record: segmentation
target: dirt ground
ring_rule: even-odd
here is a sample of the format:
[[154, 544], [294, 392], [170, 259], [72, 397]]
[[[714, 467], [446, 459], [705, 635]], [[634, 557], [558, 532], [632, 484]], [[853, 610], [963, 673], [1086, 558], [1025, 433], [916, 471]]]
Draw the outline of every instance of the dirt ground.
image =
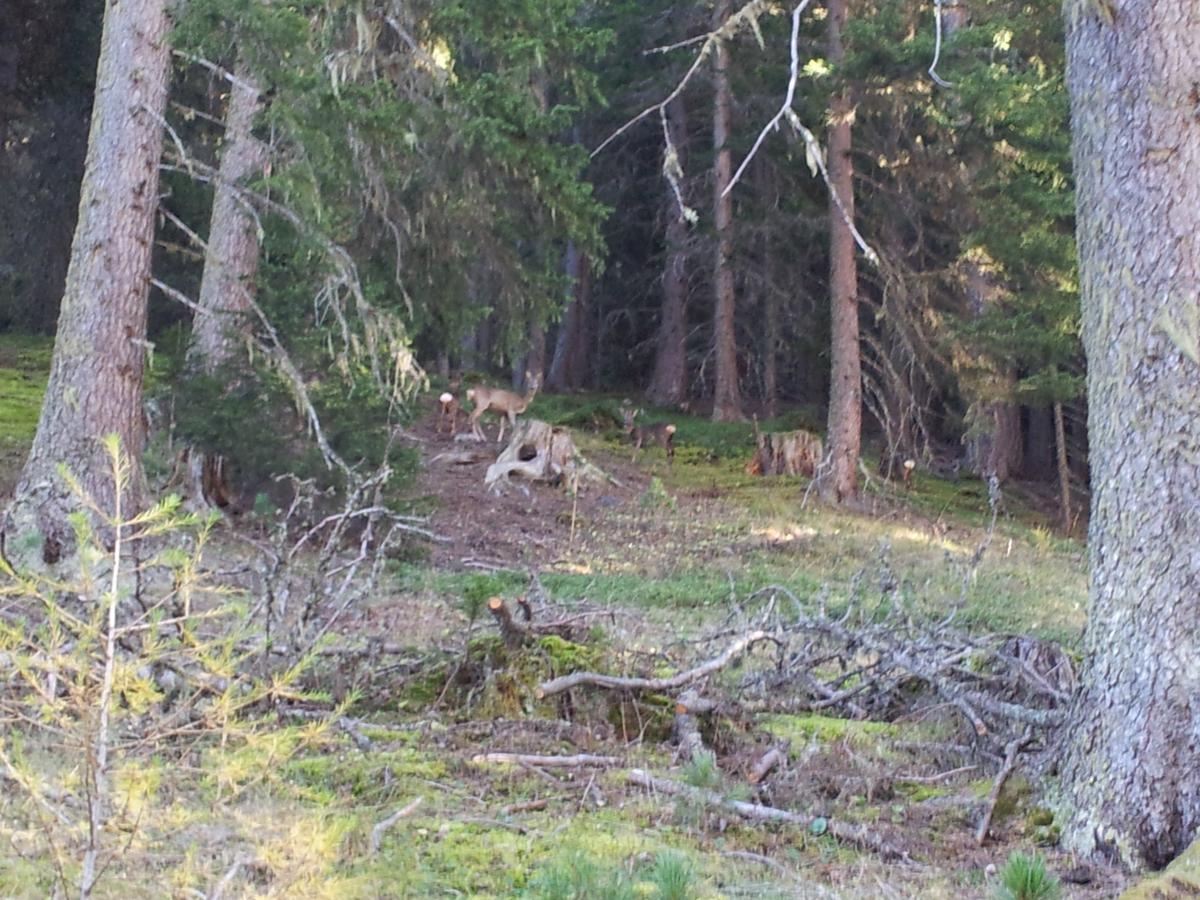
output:
[[[498, 430], [495, 420], [484, 421], [484, 432], [490, 440], [481, 443], [458, 441], [445, 433], [438, 434], [436, 416], [432, 412], [415, 423], [409, 433], [421, 449], [421, 469], [412, 494], [431, 505], [429, 528], [449, 541], [430, 546], [430, 563], [439, 569], [532, 569], [576, 566], [587, 560], [608, 559], [616, 553], [648, 565], [663, 552], [664, 541], [700, 540], [709, 525], [726, 511], [719, 492], [696, 490], [673, 498], [671, 516], [646, 515], [642, 503], [656, 471], [666, 468], [661, 449], [644, 450], [636, 463], [623, 449], [590, 441], [583, 455], [612, 480], [581, 483], [577, 498], [562, 488], [513, 478], [502, 490], [491, 491], [484, 485], [484, 474], [506, 444], [494, 440]], [[468, 464], [449, 458], [465, 456], [471, 457]], [[460, 434], [468, 429], [460, 418]], [[574, 432], [577, 442], [585, 437]]]

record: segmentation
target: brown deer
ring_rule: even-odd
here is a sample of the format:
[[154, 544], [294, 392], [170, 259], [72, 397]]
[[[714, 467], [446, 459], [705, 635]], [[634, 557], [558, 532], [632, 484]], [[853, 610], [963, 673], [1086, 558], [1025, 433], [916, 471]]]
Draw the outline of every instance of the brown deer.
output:
[[470, 419], [473, 433], [481, 440], [487, 439], [478, 422], [485, 411], [493, 411], [501, 417], [500, 426], [497, 441], [503, 441], [505, 419], [515, 431], [517, 415], [525, 412], [539, 390], [541, 378], [530, 376], [527, 372], [528, 394], [520, 395], [506, 389], [483, 387], [470, 388], [467, 392], [467, 399], [473, 402], [474, 406]]
[[638, 453], [646, 443], [652, 442], [660, 445], [664, 448], [669, 464], [673, 463], [675, 453], [673, 441], [673, 437], [677, 429], [674, 424], [666, 423], [658, 423], [639, 426], [634, 424], [635, 417], [642, 411], [626, 408], [622, 410], [625, 430], [634, 446], [634, 453], [632, 458], [636, 460]]

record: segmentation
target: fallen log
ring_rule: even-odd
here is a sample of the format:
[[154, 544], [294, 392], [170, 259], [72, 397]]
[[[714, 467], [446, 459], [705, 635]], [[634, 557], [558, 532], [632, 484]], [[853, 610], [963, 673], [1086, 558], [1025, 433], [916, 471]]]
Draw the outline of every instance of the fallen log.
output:
[[567, 756], [554, 756], [536, 755], [505, 752], [491, 752], [473, 756], [471, 762], [478, 764], [508, 764], [544, 768], [610, 767], [619, 765], [624, 761], [619, 757], [582, 754]]
[[766, 631], [758, 630], [741, 637], [716, 657], [696, 667], [666, 678], [623, 677], [591, 672], [577, 672], [550, 680], [539, 685], [536, 694], [539, 700], [579, 686], [590, 686], [619, 690], [637, 690], [661, 692], [672, 691], [690, 684], [727, 666], [756, 644], [772, 638]]
[[743, 801], [731, 800], [715, 792], [656, 777], [641, 769], [632, 769], [627, 772], [627, 780], [631, 783], [656, 792], [672, 796], [682, 796], [714, 806], [730, 810], [745, 819], [756, 821], [776, 821], [794, 825], [810, 830], [818, 820], [823, 820], [827, 831], [838, 839], [877, 853], [885, 859], [905, 859], [906, 854], [863, 826], [850, 824], [824, 818]]

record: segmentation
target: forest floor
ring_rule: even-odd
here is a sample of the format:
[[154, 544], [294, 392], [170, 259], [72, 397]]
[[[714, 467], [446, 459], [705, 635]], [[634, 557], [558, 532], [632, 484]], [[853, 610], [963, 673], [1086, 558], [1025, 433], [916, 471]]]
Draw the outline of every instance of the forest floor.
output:
[[[635, 463], [610, 420], [572, 429], [582, 453], [615, 479], [571, 495], [558, 488], [537, 485], [490, 494], [482, 477], [499, 444], [458, 444], [436, 432], [431, 410], [409, 432], [423, 459], [410, 501], [444, 542], [414, 545], [389, 568], [377, 596], [339, 622], [344, 640], [395, 645], [386, 665], [373, 660], [370, 672], [325, 662], [313, 675], [326, 700], [349, 703], [321, 723], [281, 721], [264, 735], [207, 749], [196, 769], [132, 754], [114, 767], [127, 799], [128, 836], [97, 896], [356, 897], [909, 897], [982, 898], [996, 896], [996, 871], [1014, 850], [1043, 853], [1052, 872], [1067, 872], [1074, 864], [1044, 844], [1047, 824], [1035, 787], [1017, 776], [1008, 781], [987, 843], [977, 846], [972, 833], [996, 767], [916, 759], [904, 746], [955, 742], [961, 724], [943, 713], [892, 722], [852, 721], [814, 713], [721, 719], [704, 737], [716, 752], [714, 771], [676, 761], [668, 713], [652, 695], [638, 702], [578, 700], [575, 709], [533, 698], [529, 688], [542, 675], [614, 660], [651, 660], [660, 674], [696, 657], [696, 636], [724, 627], [753, 591], [779, 584], [803, 598], [847, 599], [885, 567], [902, 581], [916, 615], [940, 616], [956, 605], [963, 625], [983, 631], [1035, 634], [1077, 647], [1086, 593], [1084, 547], [1056, 534], [1036, 510], [1009, 491], [981, 561], [968, 565], [991, 521], [986, 490], [977, 480], [945, 481], [919, 472], [910, 491], [872, 478], [861, 511], [836, 511], [807, 498], [806, 478], [754, 478], [743, 471], [754, 442], [749, 428], [679, 418], [677, 462], [668, 466], [661, 449], [644, 450]], [[726, 810], [633, 787], [627, 773], [635, 767], [741, 798], [868, 825], [909, 856], [897, 863], [837, 841], [821, 829], [741, 821]], [[490, 618], [472, 619], [469, 598], [480, 594], [537, 595], [542, 606], [592, 623], [581, 644], [543, 641], [505, 672]], [[46, 896], [55, 871], [35, 848], [47, 824], [13, 793], [0, 803], [0, 847], [0, 896]], [[11, 486], [37, 407], [26, 376], [44, 357], [13, 365], [0, 353], [0, 414], [24, 423], [0, 462], [0, 486]], [[539, 397], [529, 415], [583, 425], [612, 398]], [[497, 751], [615, 757], [601, 766], [508, 765], [478, 758]], [[767, 747], [787, 741], [788, 764], [761, 786], [751, 788], [746, 774]], [[1065, 885], [1068, 897], [1115, 897], [1120, 879], [1095, 869], [1088, 885]], [[46, 773], [71, 769], [48, 751], [39, 760]], [[479, 458], [459, 465], [441, 455], [466, 451]], [[442, 668], [424, 667], [438, 653]]]

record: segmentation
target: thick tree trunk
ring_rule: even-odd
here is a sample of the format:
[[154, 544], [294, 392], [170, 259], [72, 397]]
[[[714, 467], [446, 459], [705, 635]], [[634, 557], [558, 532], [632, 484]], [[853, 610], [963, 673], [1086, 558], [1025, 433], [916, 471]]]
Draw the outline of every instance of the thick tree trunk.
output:
[[529, 324], [527, 332], [527, 351], [512, 360], [512, 386], [515, 390], [525, 391], [535, 379], [540, 386], [544, 381], [546, 358], [546, 337], [545, 330], [542, 325]]
[[[762, 298], [765, 309], [764, 369], [763, 374], [764, 414], [767, 419], [775, 419], [778, 413], [778, 353], [780, 344], [779, 313], [779, 299], [769, 282], [765, 287]], [[770, 256], [764, 258], [764, 265], [770, 267]]]
[[[995, 475], [1001, 483], [1022, 467], [1023, 441], [1019, 408], [1009, 400], [991, 398], [1011, 396], [1017, 380], [1011, 370], [999, 363], [993, 363], [991, 370], [981, 381], [976, 395], [983, 397], [975, 403], [971, 417], [974, 434], [970, 439], [967, 455], [975, 474], [983, 478]], [[965, 266], [965, 286], [970, 313], [975, 319], [984, 316], [1001, 295], [1002, 289], [992, 274], [975, 262], [967, 262]]]
[[50, 377], [33, 447], [20, 479], [6, 522], [6, 548], [11, 554], [23, 535], [35, 529], [43, 536], [43, 557], [50, 562], [72, 539], [66, 515], [81, 505], [70, 494], [55, 468], [65, 464], [104, 510], [112, 510], [116, 501], [111, 469], [99, 439], [116, 433], [131, 465], [127, 491], [121, 499], [123, 515], [140, 508], [144, 483], [141, 465], [143, 439], [142, 381], [151, 254], [158, 197], [158, 167], [169, 70], [168, 20], [163, 0], [124, 0], [107, 6], [79, 213], [61, 309]]
[[1071, 738], [1062, 772], [1066, 843], [1078, 853], [1118, 859], [1135, 866], [1161, 867], [1187, 847], [1200, 831], [1200, 517], [1200, 373], [1196, 303], [1200, 288], [1200, 132], [1194, 71], [1200, 55], [1200, 21], [1193, 0], [1067, 0], [1068, 85], [1072, 104], [1084, 342], [1088, 360], [1089, 434], [1093, 489], [1089, 542], [1091, 563], [1090, 602], [1081, 685], [1067, 733]]
[[[253, 124], [261, 103], [261, 93], [243, 66], [231, 84], [225, 119], [225, 132], [213, 202], [197, 311], [193, 320], [189, 360], [196, 371], [212, 374], [234, 358], [250, 326], [249, 314], [254, 301], [260, 253], [257, 222], [238, 197], [238, 187], [249, 178], [261, 173], [267, 161], [268, 148], [252, 135]], [[228, 476], [229, 468], [224, 458], [192, 450], [188, 459], [192, 499], [217, 508], [228, 508], [235, 494]]]
[[[662, 282], [663, 294], [654, 368], [646, 398], [652, 403], [661, 406], [679, 406], [687, 397], [686, 365], [687, 296], [688, 224], [669, 185], [666, 194], [666, 227], [665, 231], [666, 253]], [[687, 160], [687, 128], [686, 109], [681, 98], [676, 98], [667, 106], [667, 120], [680, 171], [685, 169]]]
[[1024, 430], [1024, 448], [1022, 456], [1022, 475], [1025, 479], [1040, 481], [1051, 481], [1056, 475], [1054, 411], [1050, 408], [1036, 407], [1027, 409], [1027, 426]]
[[[828, 423], [829, 469], [820, 475], [820, 495], [827, 502], [838, 503], [854, 499], [857, 494], [857, 472], [861, 447], [862, 389], [856, 259], [853, 236], [845, 220], [854, 216], [852, 145], [853, 104], [845, 90], [831, 99], [828, 142], [828, 168], [833, 191], [841, 206], [831, 196], [829, 208], [831, 273], [831, 391]], [[828, 7], [828, 58], [836, 68], [844, 58], [842, 32], [847, 18], [847, 0], [830, 0]]]
[[558, 391], [577, 390], [582, 387], [588, 375], [591, 345], [588, 324], [590, 293], [590, 268], [586, 254], [581, 253], [573, 242], [569, 242], [566, 251], [565, 269], [572, 286], [572, 298], [565, 311], [559, 326], [546, 386], [549, 390]]
[[[739, 421], [744, 419], [737, 366], [734, 276], [732, 266], [732, 196], [724, 193], [732, 178], [732, 158], [728, 143], [731, 131], [732, 99], [728, 73], [729, 53], [723, 42], [718, 41], [714, 57], [714, 118], [713, 135], [715, 155], [714, 170], [714, 220], [716, 235], [716, 254], [714, 274], [715, 300], [713, 327], [715, 378], [713, 421]], [[718, 0], [714, 17], [714, 28], [721, 28], [731, 13], [731, 0]]]
[[256, 223], [253, 217], [238, 199], [236, 186], [262, 171], [267, 161], [267, 147], [252, 135], [253, 122], [260, 106], [260, 92], [243, 70], [230, 88], [218, 182], [215, 186], [205, 262], [198, 303], [201, 308], [193, 321], [190, 352], [193, 362], [202, 370], [210, 373], [233, 356], [239, 343], [239, 334], [248, 324], [247, 315], [252, 305], [260, 252]]
[[[1009, 401], [997, 401], [984, 404], [977, 414], [978, 419], [974, 425], [980, 432], [971, 438], [971, 445], [968, 449], [968, 457], [976, 474], [984, 479], [994, 475], [1002, 483], [1021, 469], [1023, 458], [1023, 439], [1019, 407]], [[1006, 383], [1015, 384], [1015, 379], [1010, 376], [1005, 376]]]

